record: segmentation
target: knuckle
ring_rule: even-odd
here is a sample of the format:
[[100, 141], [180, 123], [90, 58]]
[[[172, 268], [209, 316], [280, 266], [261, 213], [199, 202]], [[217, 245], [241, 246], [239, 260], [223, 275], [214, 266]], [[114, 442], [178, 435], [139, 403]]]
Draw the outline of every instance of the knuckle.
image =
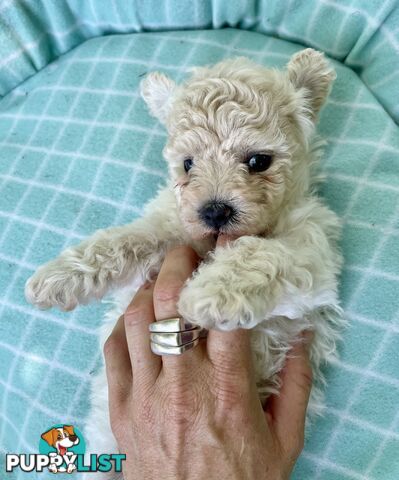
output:
[[104, 344], [103, 349], [103, 351], [105, 358], [109, 358], [113, 356], [121, 351], [121, 348], [123, 348], [125, 344], [125, 340], [121, 334], [113, 332], [107, 339]]
[[222, 361], [214, 366], [212, 376], [212, 382], [211, 382], [213, 393], [218, 403], [224, 408], [231, 409], [232, 407], [236, 407], [245, 403], [245, 399], [249, 398], [250, 392], [250, 382], [248, 381], [249, 373], [247, 368], [239, 362], [227, 363]]
[[213, 363], [213, 374], [215, 378], [218, 382], [236, 383], [238, 385], [243, 385], [243, 379], [248, 377], [248, 367], [242, 359], [232, 357], [230, 353], [219, 352], [215, 358], [215, 360]]
[[157, 287], [155, 285], [154, 294], [154, 301], [159, 304], [164, 305], [169, 305], [171, 304], [176, 305], [179, 299], [182, 286], [181, 282], [176, 281], [171, 279], [168, 284], [162, 284]]
[[143, 318], [145, 318], [148, 314], [148, 310], [147, 305], [143, 304], [136, 298], [129, 306], [124, 315], [125, 326], [134, 326], [142, 322]]

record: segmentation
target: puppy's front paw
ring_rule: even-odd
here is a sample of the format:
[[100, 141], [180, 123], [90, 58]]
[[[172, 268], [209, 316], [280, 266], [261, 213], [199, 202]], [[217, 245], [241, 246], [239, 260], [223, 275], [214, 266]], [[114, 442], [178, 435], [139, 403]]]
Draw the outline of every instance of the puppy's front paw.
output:
[[206, 274], [205, 269], [191, 280], [188, 283], [181, 293], [178, 305], [178, 311], [187, 320], [208, 329], [214, 328], [220, 330], [233, 330], [239, 328], [253, 328], [260, 320], [257, 310], [259, 300], [254, 298], [254, 302], [241, 290], [236, 286], [226, 284], [226, 278]]
[[27, 282], [25, 286], [25, 296], [28, 302], [42, 309], [47, 309], [57, 305], [61, 310], [68, 311], [74, 309], [78, 303], [78, 299], [77, 292], [82, 289], [83, 283], [83, 275], [67, 270], [63, 262], [58, 259], [48, 263], [39, 269]]
[[67, 468], [67, 472], [68, 474], [74, 472], [77, 468], [75, 464], [71, 463], [70, 463]]

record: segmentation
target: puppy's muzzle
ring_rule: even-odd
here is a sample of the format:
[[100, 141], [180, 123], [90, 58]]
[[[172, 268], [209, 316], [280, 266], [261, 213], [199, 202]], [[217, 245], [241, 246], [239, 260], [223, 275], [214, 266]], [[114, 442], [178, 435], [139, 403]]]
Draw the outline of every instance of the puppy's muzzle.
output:
[[210, 228], [218, 230], [232, 219], [234, 215], [234, 209], [229, 205], [225, 203], [219, 202], [209, 202], [200, 209], [199, 214], [202, 221]]

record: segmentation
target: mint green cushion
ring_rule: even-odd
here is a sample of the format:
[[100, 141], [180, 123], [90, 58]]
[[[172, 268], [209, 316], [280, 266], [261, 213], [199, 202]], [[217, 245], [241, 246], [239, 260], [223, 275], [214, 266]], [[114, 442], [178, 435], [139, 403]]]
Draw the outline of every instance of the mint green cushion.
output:
[[4, 0], [0, 7], [0, 95], [4, 95], [22, 81], [35, 73], [60, 55], [90, 38], [115, 33], [134, 33], [144, 31], [157, 31], [191, 29], [218, 29], [224, 27], [232, 27], [259, 32], [320, 49], [355, 70], [363, 81], [395, 119], [399, 121], [399, 73], [398, 62], [399, 40], [399, 2], [394, 0], [261, 0], [49, 0]]
[[[22, 286], [36, 267], [54, 256], [67, 245], [74, 243], [97, 229], [130, 221], [140, 215], [144, 203], [153, 196], [166, 177], [166, 167], [161, 154], [166, 132], [149, 115], [137, 92], [139, 80], [149, 70], [160, 69], [180, 81], [187, 67], [216, 61], [230, 55], [246, 55], [266, 65], [281, 67], [300, 46], [259, 34], [232, 30], [141, 34], [102, 37], [88, 41], [48, 66], [4, 97], [0, 104], [0, 289], [2, 296], [0, 311], [0, 390], [2, 426], [0, 446], [7, 451], [36, 451], [39, 434], [53, 424], [61, 421], [82, 427], [88, 411], [88, 382], [99, 361], [96, 332], [106, 306], [79, 307], [73, 314], [37, 311], [25, 303]], [[399, 447], [398, 402], [399, 389], [398, 362], [399, 343], [398, 248], [398, 128], [354, 72], [335, 61], [338, 77], [330, 99], [322, 114], [319, 131], [329, 141], [322, 167], [328, 176], [321, 192], [328, 204], [345, 220], [343, 248], [346, 261], [341, 284], [341, 295], [350, 325], [344, 336], [340, 362], [328, 371], [327, 406], [326, 416], [315, 423], [294, 478], [357, 478], [370, 469], [367, 478], [392, 479], [399, 475], [398, 457], [392, 453]]]

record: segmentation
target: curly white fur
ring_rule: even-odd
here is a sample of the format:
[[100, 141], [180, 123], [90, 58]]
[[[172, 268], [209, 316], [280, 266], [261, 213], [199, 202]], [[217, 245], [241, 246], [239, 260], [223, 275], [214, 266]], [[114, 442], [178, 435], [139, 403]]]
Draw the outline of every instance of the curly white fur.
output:
[[[197, 68], [185, 84], [178, 86], [162, 73], [152, 73], [142, 82], [141, 92], [151, 111], [168, 129], [168, 141], [164, 151], [170, 170], [170, 182], [147, 207], [145, 217], [131, 224], [98, 232], [80, 245], [68, 249], [56, 259], [41, 267], [26, 284], [27, 299], [42, 308], [57, 306], [66, 310], [104, 295], [111, 288], [115, 289], [116, 309], [107, 316], [102, 338], [106, 338], [115, 320], [127, 305], [137, 286], [159, 269], [168, 248], [182, 243], [190, 245], [205, 259], [181, 292], [178, 308], [182, 316], [205, 327], [222, 329], [251, 328], [254, 358], [260, 395], [265, 397], [279, 388], [278, 376], [290, 347], [303, 329], [312, 328], [316, 334], [310, 351], [315, 380], [310, 407], [312, 411], [319, 411], [322, 405], [321, 385], [323, 381], [321, 366], [335, 355], [339, 327], [343, 324], [337, 297], [337, 281], [341, 260], [336, 244], [340, 231], [338, 218], [316, 197], [314, 185], [317, 179], [312, 168], [321, 153], [313, 138], [315, 122], [335, 77], [334, 72], [322, 54], [309, 48], [294, 55], [285, 71], [269, 70], [242, 58], [225, 61], [208, 68]], [[241, 237], [225, 247], [215, 247], [214, 232], [199, 216], [200, 207], [212, 200], [228, 202], [237, 213], [235, 220], [221, 228], [219, 232]], [[103, 445], [96, 445], [102, 452], [116, 450], [109, 426], [105, 375], [103, 371], [95, 381], [93, 392], [93, 407], [87, 429], [103, 430]], [[272, 155], [272, 164], [265, 172], [249, 173], [244, 161], [252, 153]], [[193, 159], [193, 167], [186, 174], [182, 164], [187, 157]]]

